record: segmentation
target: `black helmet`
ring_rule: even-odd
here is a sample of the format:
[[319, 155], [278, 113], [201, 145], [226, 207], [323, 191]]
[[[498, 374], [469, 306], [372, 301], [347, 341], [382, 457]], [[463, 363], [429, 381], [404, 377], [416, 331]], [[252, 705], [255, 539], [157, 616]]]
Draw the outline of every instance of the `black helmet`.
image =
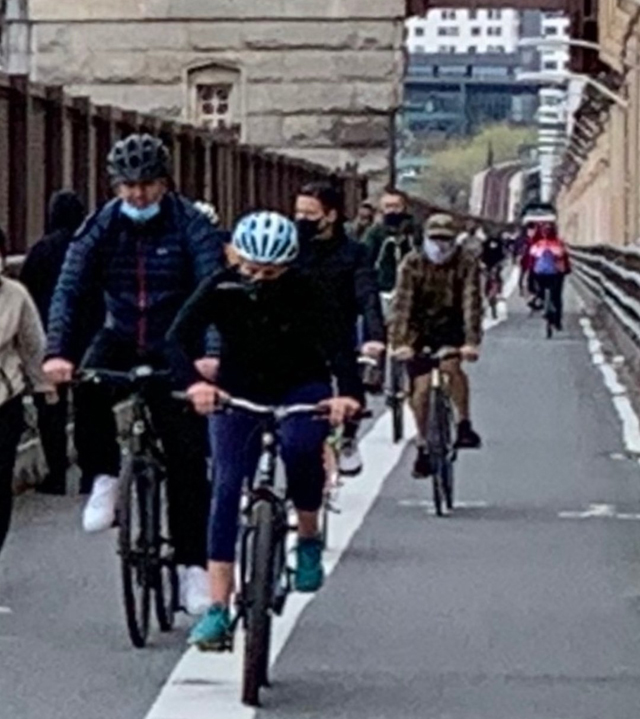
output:
[[168, 177], [170, 173], [170, 158], [168, 150], [161, 140], [148, 134], [133, 134], [117, 142], [112, 149], [108, 157], [107, 166], [108, 172], [112, 182], [142, 182], [156, 180]]

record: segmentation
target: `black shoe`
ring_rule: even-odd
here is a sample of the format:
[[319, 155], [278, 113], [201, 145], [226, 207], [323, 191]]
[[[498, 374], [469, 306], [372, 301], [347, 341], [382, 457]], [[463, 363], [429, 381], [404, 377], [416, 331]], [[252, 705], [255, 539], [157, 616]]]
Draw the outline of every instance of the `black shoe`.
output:
[[470, 420], [462, 420], [458, 426], [458, 434], [456, 444], [456, 448], [461, 449], [479, 449], [482, 445], [481, 437], [473, 430]]
[[432, 473], [430, 457], [425, 448], [419, 447], [417, 451], [416, 458], [414, 462], [412, 473], [413, 477], [417, 479], [421, 479], [428, 478]]
[[40, 484], [36, 485], [35, 490], [38, 494], [57, 496], [62, 496], [66, 494], [66, 480], [61, 478], [55, 478], [48, 475]]

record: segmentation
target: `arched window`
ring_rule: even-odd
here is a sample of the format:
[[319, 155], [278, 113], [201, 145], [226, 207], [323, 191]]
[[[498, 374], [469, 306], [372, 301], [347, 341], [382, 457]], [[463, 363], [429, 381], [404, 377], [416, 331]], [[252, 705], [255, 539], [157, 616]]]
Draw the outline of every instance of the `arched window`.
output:
[[189, 119], [193, 124], [206, 126], [212, 129], [230, 129], [242, 124], [241, 79], [241, 71], [235, 67], [213, 63], [188, 69], [187, 76]]

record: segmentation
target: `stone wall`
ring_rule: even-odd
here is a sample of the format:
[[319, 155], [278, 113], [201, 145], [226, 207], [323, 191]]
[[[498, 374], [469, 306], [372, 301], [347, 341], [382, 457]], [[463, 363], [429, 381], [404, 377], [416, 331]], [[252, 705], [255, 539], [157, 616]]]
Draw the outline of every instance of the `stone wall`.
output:
[[243, 141], [334, 166], [357, 161], [366, 172], [384, 172], [387, 166], [391, 114], [400, 102], [404, 63], [403, 44], [405, 0], [142, 0], [136, 3], [129, 0], [29, 0], [32, 78], [43, 83], [67, 85], [71, 93], [88, 94], [97, 101], [190, 120], [189, 70], [213, 63], [239, 71], [239, 118]]

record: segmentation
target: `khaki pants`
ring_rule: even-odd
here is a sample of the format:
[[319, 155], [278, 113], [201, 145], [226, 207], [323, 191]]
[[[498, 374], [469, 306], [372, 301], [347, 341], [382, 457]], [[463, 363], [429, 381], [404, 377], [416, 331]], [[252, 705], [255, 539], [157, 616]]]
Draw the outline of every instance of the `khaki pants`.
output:
[[[469, 385], [468, 377], [462, 368], [461, 359], [452, 359], [443, 362], [441, 368], [454, 405], [457, 411], [459, 420], [468, 420], [470, 416]], [[413, 377], [410, 404], [415, 417], [418, 430], [418, 438], [424, 441], [429, 410], [430, 374], [424, 374]]]

